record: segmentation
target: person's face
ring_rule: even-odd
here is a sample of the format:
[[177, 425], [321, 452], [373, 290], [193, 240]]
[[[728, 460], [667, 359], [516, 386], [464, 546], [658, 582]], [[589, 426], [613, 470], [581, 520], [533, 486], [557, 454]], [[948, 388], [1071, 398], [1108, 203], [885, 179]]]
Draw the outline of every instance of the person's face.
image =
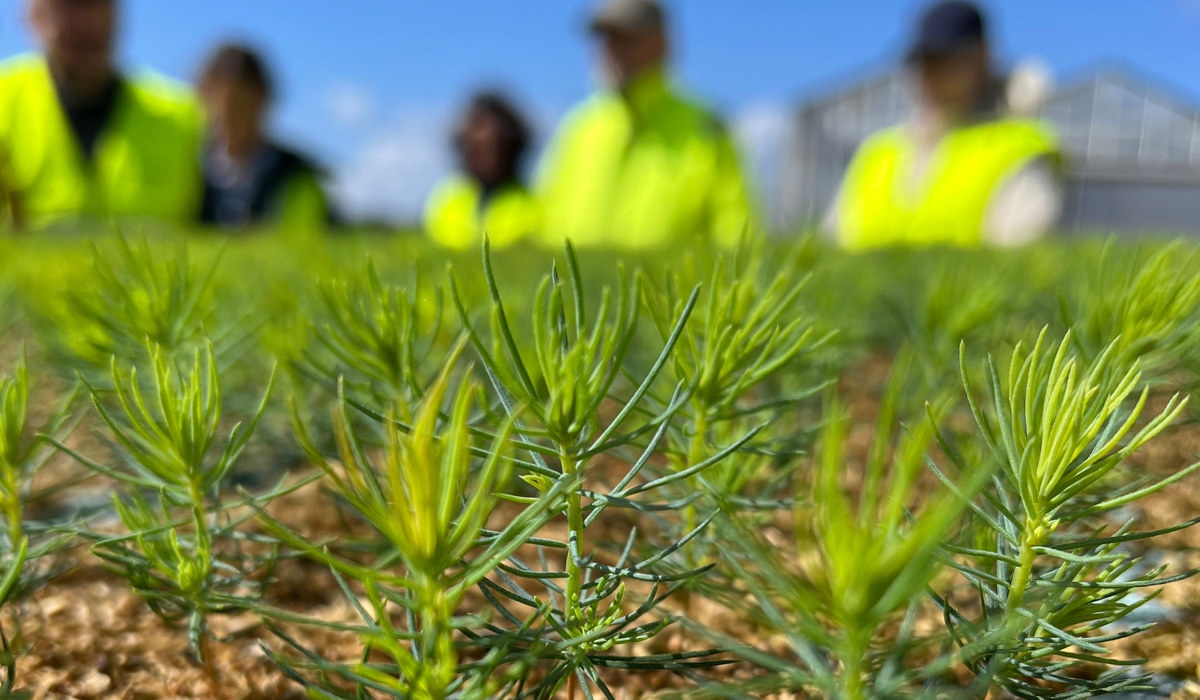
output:
[[960, 116], [968, 112], [977, 104], [986, 88], [988, 76], [988, 60], [986, 51], [982, 46], [943, 56], [931, 56], [920, 59], [916, 66], [917, 81], [922, 100], [927, 104], [951, 116]]
[[666, 60], [667, 44], [664, 33], [659, 30], [643, 31], [608, 30], [600, 33], [600, 38], [604, 63], [604, 67], [618, 88], [623, 88], [648, 69], [659, 66]]
[[263, 130], [263, 122], [268, 101], [260, 88], [237, 81], [229, 80], [213, 80], [202, 87], [201, 92], [215, 137], [224, 145], [230, 155], [236, 158], [248, 157], [259, 144]]
[[497, 182], [506, 175], [507, 166], [502, 137], [502, 128], [497, 119], [487, 113], [476, 111], [468, 115], [459, 136], [463, 169], [479, 182], [489, 184]]
[[114, 47], [117, 21], [115, 0], [32, 0], [29, 9], [29, 22], [47, 60], [57, 77], [71, 87], [84, 91], [102, 86], [112, 76]]

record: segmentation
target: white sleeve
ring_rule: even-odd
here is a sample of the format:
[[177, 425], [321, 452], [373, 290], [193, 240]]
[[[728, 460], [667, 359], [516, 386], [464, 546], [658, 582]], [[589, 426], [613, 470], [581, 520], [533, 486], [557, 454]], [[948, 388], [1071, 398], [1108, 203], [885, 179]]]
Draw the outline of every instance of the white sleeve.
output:
[[1039, 158], [1008, 178], [993, 196], [986, 213], [984, 227], [984, 241], [991, 245], [1003, 247], [1020, 246], [1041, 238], [1058, 224], [1063, 208], [1063, 187], [1054, 167], [1048, 159]]
[[839, 188], [820, 222], [819, 227], [820, 237], [827, 241], [835, 242], [839, 240], [839, 210], [842, 198], [842, 190]]

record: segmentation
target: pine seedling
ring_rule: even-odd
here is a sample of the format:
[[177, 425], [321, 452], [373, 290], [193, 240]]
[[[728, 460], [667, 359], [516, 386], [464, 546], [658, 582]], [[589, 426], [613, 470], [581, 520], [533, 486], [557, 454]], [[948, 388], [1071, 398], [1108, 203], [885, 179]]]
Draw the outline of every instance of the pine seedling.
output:
[[13, 287], [10, 283], [4, 282], [0, 282], [0, 333], [6, 333], [17, 323], [17, 315], [15, 311]]
[[[827, 386], [827, 382], [813, 381], [813, 385], [787, 386], [787, 380], [803, 376], [803, 360], [831, 341], [832, 333], [820, 334], [802, 306], [802, 294], [808, 278], [785, 269], [767, 277], [760, 249], [746, 247], [734, 258], [718, 257], [704, 285], [695, 310], [683, 330], [669, 365], [671, 377], [684, 387], [689, 399], [681, 414], [683, 430], [668, 433], [674, 470], [683, 472], [713, 453], [714, 438], [752, 423], [774, 423], [785, 415], [795, 415], [798, 406]], [[763, 457], [747, 450], [679, 484], [685, 493], [706, 493], [709, 502], [728, 510], [748, 511], [747, 505], [776, 502], [775, 493], [753, 494], [730, 490], [730, 486], [748, 486]], [[703, 273], [671, 275], [661, 289], [646, 291], [644, 304], [664, 341], [673, 330], [673, 321], [687, 305], [685, 278], [703, 277]], [[690, 532], [697, 525], [701, 504], [690, 504], [683, 509], [682, 532]], [[688, 564], [693, 567], [704, 559], [702, 538], [686, 549]], [[783, 464], [795, 463], [778, 454], [781, 448], [762, 444], [757, 452], [775, 453]], [[804, 432], [800, 426], [788, 426], [785, 430], [793, 439]]]
[[[718, 257], [702, 286], [702, 293], [670, 363], [672, 376], [690, 390], [688, 415], [696, 422], [696, 432], [703, 446], [703, 428], [715, 421], [760, 414], [770, 416], [818, 393], [822, 387], [806, 387], [789, 395], [783, 393], [788, 387], [775, 387], [765, 396], [753, 394], [768, 382], [787, 373], [798, 374], [800, 359], [830, 341], [832, 333], [819, 334], [800, 303], [808, 278], [783, 271], [768, 276], [763, 270], [763, 257], [752, 249], [740, 252], [737, 258]], [[644, 304], [663, 340], [667, 339], [681, 310], [687, 303], [685, 275], [670, 276], [662, 289], [646, 291]], [[704, 276], [693, 273], [688, 278]]]
[[[993, 347], [1012, 342], [1022, 332], [1020, 315], [1013, 312], [1020, 299], [1011, 282], [1013, 271], [993, 261], [987, 265], [965, 264], [960, 261], [937, 260], [931, 272], [918, 281], [918, 289], [904, 288], [887, 293], [885, 303], [896, 317], [904, 343], [896, 352], [916, 360], [911, 364], [914, 404], [908, 409], [919, 410], [927, 397], [955, 390], [958, 378], [947, 368], [955, 365], [961, 343]], [[910, 299], [897, 299], [902, 294], [911, 295]]]
[[1106, 245], [1098, 270], [1076, 284], [1075, 298], [1064, 296], [1061, 301], [1064, 320], [1078, 348], [1089, 358], [1099, 357], [1111, 342], [1118, 361], [1130, 364], [1136, 361], [1155, 378], [1160, 378], [1181, 365], [1194, 360], [1194, 349], [1200, 342], [1200, 278], [1197, 274], [1200, 258], [1194, 253], [1188, 253], [1180, 241], [1164, 247], [1145, 258], [1141, 255], [1118, 257], [1115, 244]]
[[26, 433], [29, 399], [29, 383], [26, 365], [24, 359], [17, 365], [13, 376], [0, 378], [0, 420], [4, 421], [0, 429], [0, 508], [6, 528], [6, 546], [11, 552], [23, 546], [22, 542], [27, 539], [23, 528], [24, 504], [30, 479], [38, 461], [31, 458], [36, 447], [29, 444]]
[[[661, 610], [663, 601], [687, 581], [703, 575], [705, 568], [660, 574], [662, 563], [702, 532], [711, 517], [638, 562], [632, 558], [637, 529], [608, 565], [600, 560], [601, 551], [588, 546], [587, 529], [610, 507], [644, 513], [680, 508], [689, 501], [646, 501], [727, 458], [756, 436], [758, 429], [686, 469], [653, 479], [646, 470], [687, 396], [682, 385], [662, 410], [651, 409], [647, 395], [669, 362], [698, 297], [697, 290], [679, 311], [674, 327], [650, 370], [641, 379], [625, 378], [627, 356], [638, 330], [640, 311], [638, 281], [629, 282], [622, 272], [615, 292], [606, 288], [593, 316], [586, 305], [582, 275], [572, 246], [566, 245], [566, 278], [555, 269], [540, 282], [532, 314], [532, 350], [518, 344], [492, 270], [488, 246], [484, 245], [484, 270], [491, 296], [491, 343], [478, 334], [457, 288], [452, 285], [453, 299], [500, 404], [513, 422], [515, 439], [530, 458], [521, 479], [546, 494], [566, 481], [577, 485], [565, 496], [566, 541], [540, 537], [536, 543], [537, 564], [514, 556], [501, 567], [498, 579], [481, 581], [485, 595], [512, 627], [496, 634], [510, 640], [515, 629], [518, 644], [535, 651], [550, 665], [542, 682], [529, 693], [547, 699], [562, 687], [609, 692], [597, 670], [610, 665], [633, 670], [685, 669], [709, 664], [706, 654], [652, 656], [632, 659], [614, 654], [615, 649], [649, 640], [668, 626], [672, 618]], [[599, 492], [588, 488], [589, 467], [604, 456], [629, 465], [615, 487]], [[519, 629], [531, 612], [544, 610], [541, 628]], [[646, 582], [649, 593], [635, 601], [627, 583]], [[547, 551], [565, 560], [561, 571], [551, 562]]]
[[[350, 423], [350, 406], [343, 394], [333, 415], [339, 461], [335, 464], [320, 453], [297, 415], [296, 426], [301, 443], [334, 492], [388, 543], [376, 561], [361, 562], [331, 553], [329, 549], [306, 540], [266, 513], [259, 514], [266, 526], [288, 545], [333, 568], [363, 621], [352, 629], [364, 645], [363, 661], [346, 665], [327, 660], [293, 640], [277, 623], [272, 625], [281, 638], [302, 654], [298, 660], [271, 653], [273, 660], [318, 697], [357, 698], [367, 695], [420, 700], [484, 700], [504, 696], [525, 673], [524, 661], [500, 639], [492, 638], [484, 659], [467, 663], [461, 657], [457, 636], [488, 627], [488, 621], [476, 615], [458, 617], [466, 595], [536, 533], [561, 508], [572, 483], [564, 481], [530, 505], [498, 532], [486, 529], [512, 473], [510, 423], [500, 429], [488, 449], [477, 449], [470, 424], [480, 387], [468, 378], [454, 387], [461, 344], [425, 393], [410, 429], [402, 431], [395, 420], [386, 421], [384, 451], [377, 460], [368, 456]], [[367, 603], [360, 605], [348, 582], [360, 584]], [[386, 656], [386, 663], [371, 658], [373, 654]]]
[[[785, 639], [790, 653], [780, 655], [739, 645], [737, 641], [707, 632], [701, 622], [696, 629], [760, 669], [746, 681], [710, 683], [682, 694], [692, 698], [753, 697], [789, 693], [854, 700], [920, 696], [941, 683], [941, 677], [960, 662], [957, 656], [936, 654], [937, 638], [920, 637], [915, 626], [929, 586], [943, 568], [938, 564], [941, 543], [957, 530], [970, 496], [982, 486], [987, 473], [972, 475], [967, 482], [932, 494], [919, 483], [934, 436], [934, 426], [924, 421], [905, 427], [899, 423], [897, 409], [904, 387], [904, 371], [898, 368], [882, 406], [873, 443], [860, 469], [850, 455], [849, 416], [835, 400], [831, 404], [813, 458], [813, 477], [798, 483], [793, 521], [795, 556], [780, 556], [780, 550], [755, 525], [723, 519], [717, 546], [733, 588], [725, 598], [728, 605], [749, 606], [745, 613], [769, 634]], [[919, 652], [935, 659], [921, 664], [911, 662]]]
[[110, 407], [94, 389], [91, 396], [96, 411], [109, 430], [119, 462], [114, 465], [95, 462], [57, 442], [57, 447], [125, 488], [113, 496], [116, 511], [129, 534], [114, 536], [91, 532], [95, 550], [166, 622], [187, 627], [192, 650], [206, 663], [205, 645], [211, 636], [207, 622], [209, 615], [239, 612], [253, 607], [259, 583], [251, 575], [270, 565], [271, 557], [242, 554], [236, 527], [239, 521], [219, 499], [225, 479], [249, 441], [266, 408], [274, 378], [269, 380], [258, 410], [248, 424], [232, 426], [221, 444], [222, 390], [212, 345], [204, 346], [186, 373], [178, 373], [168, 351], [151, 345], [153, 391], [144, 393], [136, 367], [125, 370], [114, 357], [110, 369], [117, 407]]
[[54, 332], [60, 335], [53, 347], [63, 348], [70, 354], [68, 361], [86, 371], [93, 383], [106, 381], [111, 358], [115, 357], [124, 363], [143, 362], [148, 341], [165, 354], [183, 360], [203, 348], [208, 338], [213, 338], [218, 352], [222, 354], [236, 344], [232, 328], [222, 329], [215, 316], [216, 309], [212, 302], [212, 286], [219, 264], [219, 255], [211, 264], [202, 268], [192, 264], [186, 248], [165, 254], [152, 248], [147, 239], [132, 240], [117, 234], [112, 252], [103, 251], [93, 242], [91, 274], [80, 275], [65, 292], [62, 305], [51, 310]]
[[407, 288], [382, 283], [373, 264], [369, 263], [363, 275], [322, 284], [320, 294], [322, 314], [315, 323], [312, 335], [317, 345], [308, 351], [296, 368], [305, 376], [320, 382], [335, 392], [339, 380], [343, 382], [348, 393], [376, 406], [407, 405], [420, 399], [436, 372], [435, 359], [449, 347], [442, 337], [443, 303], [441, 290], [427, 290], [416, 276]]
[[[0, 541], [0, 606], [9, 612], [45, 583], [52, 574], [40, 562], [63, 548], [74, 536], [73, 532], [57, 530], [44, 524], [27, 521], [25, 507], [38, 495], [31, 492], [33, 476], [53, 452], [42, 438], [29, 436], [28, 416], [30, 397], [30, 385], [26, 362], [22, 358], [11, 375], [0, 377], [0, 517], [3, 521], [3, 537]], [[7, 671], [0, 686], [0, 698], [24, 697], [16, 691], [16, 659], [23, 650], [20, 627], [21, 614], [15, 613], [16, 628], [8, 631], [0, 628], [0, 663]], [[68, 410], [74, 399], [72, 394], [44, 427], [43, 432], [64, 438], [74, 425], [67, 424]]]
[[[1111, 657], [1111, 643], [1146, 630], [1146, 626], [1118, 624], [1155, 595], [1131, 596], [1190, 575], [1166, 576], [1165, 566], [1147, 567], [1126, 546], [1163, 533], [1135, 531], [1137, 518], [1119, 514], [1123, 508], [1174, 483], [1200, 468], [1200, 463], [1163, 478], [1144, 477], [1127, 469], [1127, 459], [1170, 425], [1184, 409], [1187, 400], [1175, 395], [1160, 411], [1147, 414], [1148, 391], [1136, 364], [1122, 360], [1126, 347], [1115, 341], [1090, 362], [1078, 353], [1070, 333], [1055, 345], [1044, 330], [1030, 349], [1016, 347], [1004, 377], [990, 359], [986, 367], [990, 402], [978, 401], [966, 374], [965, 350], [961, 368], [984, 457], [999, 466], [991, 487], [977, 498], [971, 509], [979, 531], [967, 546], [949, 545], [949, 561], [976, 594], [975, 606], [966, 609], [947, 598], [941, 601], [951, 633], [958, 644], [972, 647], [989, 638], [1006, 640], [967, 658], [974, 671], [994, 676], [1002, 689], [1020, 698], [1074, 698], [1142, 688], [1146, 679], [1126, 671], [1127, 663]], [[942, 445], [960, 472], [971, 474], [981, 467], [966, 460], [943, 436]], [[1114, 668], [1096, 677], [1078, 670], [1085, 663]], [[1181, 530], [1197, 520], [1168, 529]]]

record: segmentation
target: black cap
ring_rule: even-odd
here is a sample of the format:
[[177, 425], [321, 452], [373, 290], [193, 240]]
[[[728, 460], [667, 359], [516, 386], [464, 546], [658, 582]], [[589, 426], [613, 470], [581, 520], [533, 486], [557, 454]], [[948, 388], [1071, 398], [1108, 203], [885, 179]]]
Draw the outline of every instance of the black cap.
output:
[[915, 35], [907, 56], [910, 62], [929, 57], [950, 55], [964, 49], [980, 46], [986, 42], [986, 24], [982, 11], [974, 4], [965, 0], [948, 0], [934, 5], [925, 11], [918, 22]]

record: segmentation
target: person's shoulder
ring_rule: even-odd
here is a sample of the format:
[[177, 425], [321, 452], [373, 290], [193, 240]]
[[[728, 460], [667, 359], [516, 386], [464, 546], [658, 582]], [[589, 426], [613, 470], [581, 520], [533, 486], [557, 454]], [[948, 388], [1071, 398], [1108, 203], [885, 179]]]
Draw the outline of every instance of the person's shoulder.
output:
[[727, 119], [721, 113], [710, 108], [705, 107], [698, 113], [697, 117], [700, 128], [712, 137], [723, 141], [727, 141], [733, 138]]
[[910, 126], [903, 124], [899, 124], [880, 129], [869, 134], [863, 139], [857, 151], [862, 154], [871, 153], [894, 148], [908, 140], [910, 136]]
[[731, 137], [731, 132], [726, 118], [720, 111], [703, 99], [686, 91], [671, 88], [666, 106], [674, 120], [705, 136], [718, 139], [727, 139]]
[[1037, 119], [1017, 116], [1003, 116], [985, 124], [979, 134], [979, 138], [984, 139], [994, 144], [998, 144], [1021, 157], [1036, 157], [1043, 156], [1053, 159], [1060, 157], [1060, 147], [1058, 137], [1051, 126]]
[[595, 124], [606, 121], [621, 113], [622, 107], [620, 98], [614, 94], [604, 91], [596, 91], [569, 109], [561, 121], [560, 130], [569, 131], [585, 129]]
[[435, 183], [433, 191], [437, 193], [447, 194], [472, 191], [478, 188], [474, 182], [467, 177], [459, 173], [455, 173], [444, 177]]
[[45, 61], [41, 56], [31, 53], [21, 53], [0, 60], [0, 79], [23, 75], [45, 70]]
[[151, 111], [166, 115], [170, 115], [189, 120], [198, 120], [201, 112], [198, 99], [194, 91], [185, 83], [148, 69], [142, 69], [132, 72], [125, 77], [126, 86], [141, 106]]
[[270, 148], [274, 150], [282, 168], [290, 173], [307, 174], [319, 179], [325, 177], [328, 172], [326, 167], [312, 155], [289, 145], [280, 143], [271, 143]]
[[1027, 117], [1010, 117], [1002, 120], [1005, 128], [1011, 130], [1014, 136], [1026, 139], [1031, 142], [1052, 145], [1057, 142], [1057, 135], [1051, 125], [1041, 120]]
[[44, 59], [39, 55], [28, 53], [24, 53], [0, 60], [0, 85], [10, 87], [20, 83], [26, 82], [39, 76], [45, 75], [47, 70]]
[[852, 157], [845, 177], [851, 179], [855, 177], [855, 173], [870, 171], [879, 166], [882, 160], [886, 160], [904, 148], [911, 140], [910, 125], [901, 124], [883, 128], [868, 134], [858, 145]]
[[426, 199], [428, 205], [435, 206], [444, 206], [456, 201], [474, 196], [478, 189], [475, 183], [461, 174], [456, 173], [444, 177], [434, 184]]
[[697, 98], [685, 98], [680, 99], [679, 104], [696, 127], [715, 137], [727, 137], [730, 132], [727, 121], [722, 113], [707, 103]]
[[478, 192], [476, 186], [467, 178], [460, 174], [452, 174], [438, 181], [429, 191], [424, 199], [422, 215], [424, 224], [429, 231], [441, 230], [447, 220], [459, 219], [465, 212], [474, 213], [478, 203]]
[[0, 130], [6, 133], [14, 124], [14, 120], [27, 122], [31, 114], [41, 115], [52, 105], [57, 104], [52, 81], [49, 76], [49, 71], [43, 58], [36, 54], [26, 53], [0, 60]]

